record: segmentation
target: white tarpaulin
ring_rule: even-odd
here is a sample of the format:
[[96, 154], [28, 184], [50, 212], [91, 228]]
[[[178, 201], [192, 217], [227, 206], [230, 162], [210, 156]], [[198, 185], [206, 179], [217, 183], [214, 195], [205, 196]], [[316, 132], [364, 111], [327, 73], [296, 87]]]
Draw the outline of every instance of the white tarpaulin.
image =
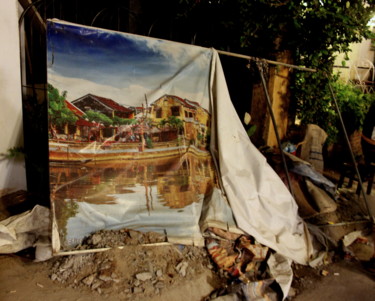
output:
[[298, 216], [296, 203], [280, 179], [249, 139], [231, 102], [218, 54], [215, 50], [200, 47], [77, 25], [56, 20], [48, 21], [48, 61], [51, 200], [54, 220], [54, 250], [67, 249], [81, 242], [84, 237], [97, 230], [127, 228], [166, 233], [171, 242], [201, 244], [203, 240], [200, 231], [210, 225], [231, 230], [239, 228], [281, 254], [300, 263], [307, 263], [311, 250], [310, 240], [305, 225]]
[[211, 73], [211, 82], [212, 130], [211, 147], [212, 153], [218, 162], [222, 183], [237, 223], [238, 227], [244, 231], [254, 236], [257, 240], [289, 258], [303, 264], [307, 263], [312, 251], [308, 230], [297, 212], [298, 208], [293, 198], [279, 177], [268, 164], [265, 158], [255, 147], [251, 142], [231, 102], [224, 75], [218, 54], [214, 51]]

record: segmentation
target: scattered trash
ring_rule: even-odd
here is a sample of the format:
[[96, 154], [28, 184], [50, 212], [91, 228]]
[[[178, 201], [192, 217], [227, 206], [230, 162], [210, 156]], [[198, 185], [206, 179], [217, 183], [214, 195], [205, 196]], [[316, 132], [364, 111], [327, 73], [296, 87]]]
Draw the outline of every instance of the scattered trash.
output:
[[359, 231], [355, 231], [348, 234], [344, 236], [343, 240], [342, 240], [345, 247], [346, 247], [352, 244], [355, 240], [361, 236], [363, 236], [363, 231], [361, 230]]
[[322, 270], [321, 273], [322, 276], [327, 276], [329, 273], [330, 272], [326, 270]]
[[50, 236], [50, 210], [47, 208], [42, 206], [36, 205], [33, 209], [17, 215], [12, 216], [4, 220], [0, 221], [0, 254], [14, 253], [33, 246], [39, 237], [46, 237]]

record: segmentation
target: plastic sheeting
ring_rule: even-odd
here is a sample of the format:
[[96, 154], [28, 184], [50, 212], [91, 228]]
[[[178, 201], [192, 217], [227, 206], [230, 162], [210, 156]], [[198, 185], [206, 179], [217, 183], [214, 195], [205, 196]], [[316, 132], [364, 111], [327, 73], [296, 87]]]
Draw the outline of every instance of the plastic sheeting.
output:
[[213, 112], [212, 116], [213, 122], [212, 130], [211, 149], [214, 156], [218, 163], [222, 184], [234, 214], [238, 226], [247, 233], [253, 236], [261, 243], [268, 246], [287, 257], [303, 264], [307, 263], [312, 251], [311, 242], [308, 231], [302, 219], [298, 216], [296, 203], [286, 187], [278, 176], [267, 163], [264, 157], [250, 141], [231, 102], [224, 75], [218, 54], [214, 52], [211, 74], [211, 104]]
[[37, 205], [33, 209], [17, 215], [12, 216], [0, 222], [0, 253], [14, 253], [33, 246], [40, 240], [45, 240], [50, 237], [50, 210], [45, 207]]
[[[175, 241], [199, 243], [200, 239], [198, 224], [203, 228], [211, 226], [241, 230], [255, 237], [258, 241], [285, 256], [302, 264], [306, 264], [312, 251], [308, 231], [297, 213], [297, 206], [287, 188], [248, 138], [231, 102], [218, 54], [215, 50], [87, 27], [54, 20], [48, 22], [48, 80], [59, 90], [68, 92], [70, 107], [79, 120], [84, 120], [87, 109], [93, 109], [111, 116], [118, 114], [133, 121], [124, 128], [109, 127], [92, 119], [90, 124], [81, 122], [79, 131], [59, 133], [54, 117], [50, 115], [50, 154], [51, 194], [54, 222], [54, 251], [60, 251], [60, 245], [78, 244], [87, 233], [102, 229], [136, 228], [148, 231], [162, 230]], [[50, 98], [50, 107], [56, 99]]]

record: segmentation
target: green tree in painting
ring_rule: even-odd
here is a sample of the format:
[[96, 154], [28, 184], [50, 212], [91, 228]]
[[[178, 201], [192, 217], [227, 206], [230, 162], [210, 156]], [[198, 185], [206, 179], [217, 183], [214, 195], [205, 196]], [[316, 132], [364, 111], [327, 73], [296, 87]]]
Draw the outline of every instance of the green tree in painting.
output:
[[129, 125], [137, 123], [135, 119], [122, 118], [117, 116], [115, 116], [111, 119], [113, 120], [113, 124], [116, 125]]
[[171, 128], [176, 129], [178, 134], [180, 134], [183, 129], [183, 121], [177, 117], [175, 116], [170, 116], [166, 119], [162, 119], [159, 123], [158, 126], [162, 128], [165, 128], [166, 126], [170, 126]]
[[78, 119], [78, 117], [74, 115], [72, 111], [67, 108], [65, 101], [67, 94], [66, 90], [60, 93], [58, 89], [54, 87], [50, 84], [48, 84], [47, 91], [48, 100], [49, 104], [48, 111], [50, 126], [52, 130], [55, 126], [62, 127], [66, 125], [73, 125]]
[[[177, 129], [179, 133], [179, 131], [183, 128], [183, 121], [175, 116], [170, 116], [165, 120], [164, 124], [168, 124], [169, 125], [173, 128]], [[164, 118], [162, 121], [163, 122]]]
[[85, 117], [90, 121], [92, 122], [101, 123], [105, 125], [105, 126], [109, 126], [113, 124], [113, 120], [109, 117], [102, 113], [90, 110], [85, 113]]

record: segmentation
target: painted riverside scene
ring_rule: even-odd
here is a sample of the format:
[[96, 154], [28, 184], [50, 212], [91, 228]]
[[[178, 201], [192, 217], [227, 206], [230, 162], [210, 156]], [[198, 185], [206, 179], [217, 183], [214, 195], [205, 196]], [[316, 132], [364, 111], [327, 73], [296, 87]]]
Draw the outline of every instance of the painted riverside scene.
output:
[[181, 98], [174, 95], [163, 95], [149, 105], [147, 99], [142, 107], [124, 106], [111, 99], [91, 94], [88, 94], [70, 102], [65, 99], [66, 93], [61, 93], [50, 84], [48, 88], [49, 110], [49, 154], [51, 162], [87, 163], [93, 161], [151, 159], [179, 155], [187, 151], [199, 156], [209, 156], [208, 148], [210, 133], [210, 114], [196, 102]]
[[[163, 95], [149, 105], [146, 98], [143, 107], [133, 107], [121, 105], [113, 100], [91, 94], [86, 95], [70, 102], [66, 100], [66, 94], [49, 85], [48, 89], [49, 105], [49, 135], [51, 196], [53, 200], [61, 245], [65, 251], [80, 243], [84, 237], [97, 230], [127, 227], [150, 230], [168, 234], [169, 240], [174, 237], [197, 244], [202, 240], [198, 226], [199, 216], [194, 213], [201, 211], [205, 196], [210, 194], [217, 184], [215, 170], [209, 150], [210, 114], [197, 103], [174, 95]], [[177, 215], [170, 214], [175, 211]]]

